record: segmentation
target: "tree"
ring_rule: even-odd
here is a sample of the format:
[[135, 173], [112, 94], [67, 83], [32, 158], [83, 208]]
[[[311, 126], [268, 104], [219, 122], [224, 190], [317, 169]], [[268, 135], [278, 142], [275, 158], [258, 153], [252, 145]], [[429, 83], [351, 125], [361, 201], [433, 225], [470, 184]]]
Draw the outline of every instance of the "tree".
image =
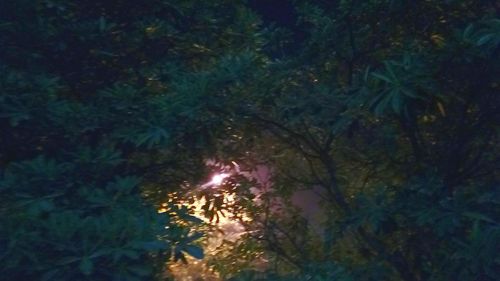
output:
[[[497, 242], [499, 238], [498, 135], [499, 36], [498, 5], [493, 1], [295, 1], [300, 19], [294, 32], [305, 32], [304, 42], [287, 44], [286, 31], [263, 25], [243, 1], [60, 1], [2, 1], [0, 9], [0, 123], [3, 134], [0, 143], [0, 277], [16, 280], [138, 280], [165, 279], [165, 263], [184, 260], [186, 253], [200, 259], [205, 255], [199, 245], [199, 221], [173, 194], [182, 186], [193, 186], [207, 175], [206, 159], [228, 164], [235, 160], [243, 171], [265, 166], [272, 175], [266, 186], [241, 174], [229, 178], [220, 189], [205, 192], [207, 216], [216, 220], [221, 210], [230, 210], [248, 231], [230, 254], [221, 257], [241, 261], [225, 268], [228, 278], [279, 280], [494, 280], [500, 270]], [[321, 200], [321, 224], [313, 225], [293, 203], [298, 190], [314, 191]], [[249, 261], [263, 255], [270, 261], [267, 272], [256, 273]], [[220, 198], [224, 193], [237, 195], [229, 205]]]
[[204, 254], [195, 241], [201, 236], [190, 229], [200, 220], [189, 215], [186, 208], [171, 206], [168, 213], [159, 214], [156, 210], [183, 181], [200, 179], [204, 174], [204, 157], [221, 126], [221, 119], [193, 106], [200, 96], [233, 85], [232, 74], [225, 69], [225, 64], [261, 44], [260, 37], [254, 34], [256, 19], [238, 2], [219, 1], [207, 3], [196, 1], [46, 1], [1, 1], [0, 42], [3, 51], [0, 57], [0, 124], [3, 133], [0, 139], [0, 250], [0, 280], [149, 280], [163, 277], [165, 263], [184, 258], [184, 252], [200, 259]]
[[300, 49], [281, 61], [270, 61], [261, 71], [258, 79], [231, 96], [246, 102], [226, 102], [219, 107], [236, 120], [231, 126], [240, 139], [245, 140], [247, 154], [238, 159], [232, 152], [220, 158], [231, 157], [240, 163], [265, 163], [273, 172], [273, 188], [266, 196], [289, 202], [296, 190], [307, 189], [318, 192], [324, 203], [323, 238], [310, 232], [295, 211], [272, 213], [273, 204], [264, 205], [256, 210], [253, 224], [248, 225], [251, 235], [282, 261], [281, 271], [297, 271], [287, 279], [326, 280], [495, 280], [499, 269], [496, 241], [499, 237], [498, 172], [498, 145], [494, 140], [498, 134], [498, 82], [499, 66], [498, 7], [490, 1], [434, 1], [412, 2], [380, 1], [298, 1], [303, 29], [308, 29], [308, 37]]

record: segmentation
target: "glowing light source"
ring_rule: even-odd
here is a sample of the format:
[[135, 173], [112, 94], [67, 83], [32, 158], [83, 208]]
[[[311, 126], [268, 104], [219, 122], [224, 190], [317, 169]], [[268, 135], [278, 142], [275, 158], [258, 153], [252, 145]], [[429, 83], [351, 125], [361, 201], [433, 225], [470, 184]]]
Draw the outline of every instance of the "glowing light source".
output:
[[215, 174], [212, 178], [210, 182], [210, 185], [214, 185], [216, 186], [221, 184], [224, 180], [226, 178], [230, 175], [229, 174], [223, 173], [219, 174]]

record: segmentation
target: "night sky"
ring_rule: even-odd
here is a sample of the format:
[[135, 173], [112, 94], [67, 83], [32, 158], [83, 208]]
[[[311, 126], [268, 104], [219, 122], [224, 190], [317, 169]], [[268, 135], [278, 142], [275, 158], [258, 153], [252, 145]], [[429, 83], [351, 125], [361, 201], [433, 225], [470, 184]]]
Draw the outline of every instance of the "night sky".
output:
[[[248, 3], [251, 8], [261, 17], [265, 26], [273, 26], [279, 28], [288, 30], [291, 34], [288, 44], [285, 45], [283, 50], [285, 54], [291, 54], [295, 51], [298, 50], [301, 44], [304, 40], [305, 34], [303, 26], [297, 25], [298, 15], [292, 3], [292, 0], [273, 0], [269, 1], [263, 0], [250, 0]], [[271, 54], [271, 56], [280, 56], [280, 54]]]
[[262, 18], [265, 23], [268, 24], [274, 23], [278, 26], [287, 28], [292, 30], [296, 23], [297, 17], [295, 10], [290, 0], [274, 0], [270, 1], [266, 0], [249, 0], [249, 6], [257, 12]]

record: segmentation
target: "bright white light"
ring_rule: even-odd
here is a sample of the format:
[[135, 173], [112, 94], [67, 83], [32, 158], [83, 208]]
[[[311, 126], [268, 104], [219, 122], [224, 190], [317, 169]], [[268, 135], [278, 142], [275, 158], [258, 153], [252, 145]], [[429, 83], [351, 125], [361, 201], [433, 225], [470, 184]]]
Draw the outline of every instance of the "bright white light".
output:
[[216, 186], [221, 184], [224, 180], [226, 178], [230, 175], [229, 174], [223, 173], [219, 174], [215, 174], [212, 178], [210, 182], [211, 185], [215, 185]]

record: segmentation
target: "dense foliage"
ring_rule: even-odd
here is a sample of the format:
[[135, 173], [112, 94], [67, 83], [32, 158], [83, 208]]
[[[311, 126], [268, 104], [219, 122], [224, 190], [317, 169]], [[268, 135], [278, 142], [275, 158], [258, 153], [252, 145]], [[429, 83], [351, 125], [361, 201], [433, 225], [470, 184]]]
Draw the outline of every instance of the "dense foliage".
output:
[[[271, 271], [268, 276], [248, 271], [240, 278], [251, 281], [260, 277], [272, 280], [283, 279], [316, 280], [496, 280], [500, 271], [498, 240], [500, 236], [498, 179], [499, 69], [499, 30], [498, 7], [487, 1], [424, 1], [420, 3], [391, 1], [297, 1], [300, 21], [295, 31], [302, 30], [307, 34], [299, 49], [283, 49], [289, 54], [266, 65], [257, 81], [244, 87], [234, 98], [252, 102], [224, 103], [220, 110], [234, 111], [236, 134], [247, 142], [237, 141], [229, 147], [238, 147], [244, 142], [246, 154], [238, 156], [233, 151], [223, 157], [234, 159], [239, 163], [256, 163], [269, 167], [271, 178], [261, 189], [260, 204], [247, 209], [254, 213], [254, 222], [245, 224], [249, 230], [247, 238], [258, 242], [268, 253]], [[320, 198], [321, 211], [316, 211], [320, 221], [305, 218], [306, 211], [297, 207], [297, 198], [305, 189]], [[246, 206], [253, 196], [243, 189], [235, 208]], [[241, 244], [235, 255], [225, 258], [226, 263], [246, 254]], [[227, 265], [215, 263], [230, 276]], [[253, 130], [240, 126], [251, 123]], [[256, 129], [260, 133], [258, 138], [253, 137]]]
[[192, 1], [46, 1], [1, 1], [0, 6], [0, 124], [2, 132], [0, 139], [0, 280], [150, 280], [154, 276], [160, 278], [167, 262], [184, 258], [184, 252], [201, 259], [204, 252], [193, 242], [201, 236], [191, 231], [190, 224], [199, 221], [187, 214], [186, 208], [171, 209], [169, 213], [158, 214], [156, 209], [181, 182], [201, 178], [204, 173], [204, 155], [210, 146], [210, 134], [217, 134], [218, 121], [193, 104], [210, 87], [228, 87], [227, 73], [222, 70], [235, 54], [259, 46], [259, 38], [252, 33], [254, 19], [237, 1], [215, 3]]
[[[497, 1], [394, 1], [390, 0], [294, 1], [299, 18], [296, 26], [289, 30], [267, 26], [241, 1], [43, 1], [0, 2], [0, 114], [0, 280], [149, 280], [166, 278], [165, 265], [185, 258], [184, 253], [202, 259], [204, 255], [198, 243], [200, 221], [190, 215], [189, 209], [174, 204], [173, 191], [186, 192], [181, 186], [194, 186], [206, 176], [206, 159], [229, 165], [239, 164], [238, 171], [265, 170], [270, 177], [264, 181], [249, 179], [248, 174], [236, 174], [216, 190], [204, 190], [206, 216], [215, 220], [226, 209], [248, 232], [208, 262], [225, 278], [245, 280], [496, 280], [500, 273], [500, 214], [498, 125], [500, 121], [500, 21]], [[317, 201], [313, 221], [297, 205], [297, 194], [315, 194]], [[265, 270], [257, 270], [256, 261], [268, 261]], [[231, 202], [223, 201], [223, 194], [236, 195]], [[169, 211], [157, 213], [161, 205]]]

